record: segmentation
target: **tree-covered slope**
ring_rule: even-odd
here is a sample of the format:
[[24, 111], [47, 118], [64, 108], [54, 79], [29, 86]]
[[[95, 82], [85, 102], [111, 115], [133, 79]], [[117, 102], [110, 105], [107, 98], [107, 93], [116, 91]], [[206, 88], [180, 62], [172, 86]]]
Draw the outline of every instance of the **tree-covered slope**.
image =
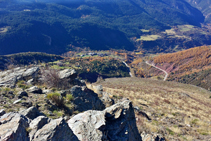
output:
[[210, 23], [211, 21], [211, 7], [210, 9], [211, 4], [211, 0], [185, 0], [188, 2], [193, 6], [197, 8], [204, 14], [205, 18], [205, 23]]
[[141, 29], [153, 29], [154, 31], [166, 29], [173, 25], [188, 24], [200, 26], [200, 22], [204, 22], [204, 18], [201, 12], [183, 0], [175, 0], [171, 1], [167, 0], [106, 0], [77, 0], [64, 1], [52, 0], [53, 1], [48, 0], [44, 1], [38, 0], [0, 0], [0, 54], [6, 54], [27, 51], [39, 51], [59, 54], [64, 52], [72, 46], [89, 47], [92, 49], [111, 49], [109, 48], [132, 50], [135, 48], [129, 38], [134, 36], [139, 37], [142, 33]]

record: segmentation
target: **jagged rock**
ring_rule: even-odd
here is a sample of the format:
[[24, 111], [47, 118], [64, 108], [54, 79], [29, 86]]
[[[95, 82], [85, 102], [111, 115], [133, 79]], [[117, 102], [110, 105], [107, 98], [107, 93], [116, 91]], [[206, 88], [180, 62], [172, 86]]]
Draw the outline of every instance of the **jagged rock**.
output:
[[52, 120], [47, 124], [45, 125], [35, 133], [33, 141], [48, 141], [46, 140], [53, 141], [78, 141], [77, 137], [73, 134], [72, 130], [70, 129], [68, 125], [63, 118], [58, 119]]
[[38, 67], [33, 67], [28, 69], [24, 68], [21, 68], [19, 67], [14, 69], [1, 72], [0, 73], [0, 86], [4, 86], [15, 87], [16, 84], [18, 80], [26, 79], [31, 78], [35, 78], [37, 76], [39, 69]]
[[71, 78], [71, 79], [75, 79], [77, 76], [77, 74], [75, 70], [73, 69], [67, 69], [60, 71], [58, 74], [60, 79]]
[[34, 79], [35, 75], [37, 75], [38, 70], [39, 72], [39, 67], [33, 67], [28, 69], [23, 73], [23, 77], [33, 76]]
[[29, 119], [33, 119], [32, 120], [41, 115], [44, 115], [38, 111], [38, 109], [33, 106], [25, 110], [19, 112], [20, 114], [25, 116], [29, 118]]
[[2, 116], [6, 113], [4, 109], [1, 109], [0, 112], [0, 116]]
[[114, 100], [109, 97], [109, 93], [103, 92], [103, 96], [100, 98], [103, 103], [106, 107], [108, 107], [114, 104]]
[[41, 89], [36, 86], [33, 86], [26, 90], [27, 92], [32, 93], [42, 94], [42, 89]]
[[93, 85], [94, 92], [98, 94], [99, 95], [103, 95], [103, 89], [102, 85], [96, 85], [98, 86]]
[[94, 109], [95, 110], [103, 110], [105, 107], [101, 100], [99, 99], [98, 95], [91, 90], [84, 86], [80, 87], [82, 86], [76, 86], [72, 87], [68, 92], [72, 94], [74, 98], [73, 102], [75, 106], [75, 110], [81, 111], [80, 112]]
[[[29, 141], [29, 136], [28, 138], [26, 128], [29, 126], [28, 123], [27, 119], [23, 116], [17, 113], [8, 113], [1, 117], [0, 122], [1, 123], [3, 123], [0, 126], [0, 140], [3, 141]], [[8, 122], [5, 122], [6, 121]]]
[[81, 113], [75, 116], [68, 121], [68, 124], [80, 141], [81, 140], [83, 139], [88, 141], [97, 140], [107, 140], [114, 141], [118, 140], [125, 141], [131, 140], [129, 141], [141, 141], [141, 138], [139, 134], [138, 130], [136, 126], [136, 121], [135, 116], [131, 102], [128, 100], [118, 103], [112, 106], [107, 108], [103, 111], [87, 111], [83, 113]]
[[106, 123], [105, 119], [105, 115], [104, 112], [100, 111], [94, 111], [90, 110], [83, 113], [78, 114], [69, 120], [68, 123], [69, 127], [73, 130], [74, 134], [78, 137], [79, 140], [85, 140], [89, 141], [94, 140], [98, 141], [102, 140], [103, 134], [104, 133], [100, 131], [101, 129], [101, 128], [105, 127]]
[[24, 91], [21, 91], [17, 93], [17, 95], [19, 99], [23, 97], [24, 96], [28, 97], [28, 93]]
[[22, 100], [23, 99], [19, 99], [15, 101], [14, 100], [13, 104], [16, 104], [21, 102]]
[[29, 134], [30, 140], [33, 140], [34, 136], [34, 135], [37, 131], [38, 130], [42, 128], [43, 126], [49, 122], [49, 119], [47, 117], [43, 116], [40, 116], [31, 121], [30, 125], [29, 126], [29, 127], [31, 130]]

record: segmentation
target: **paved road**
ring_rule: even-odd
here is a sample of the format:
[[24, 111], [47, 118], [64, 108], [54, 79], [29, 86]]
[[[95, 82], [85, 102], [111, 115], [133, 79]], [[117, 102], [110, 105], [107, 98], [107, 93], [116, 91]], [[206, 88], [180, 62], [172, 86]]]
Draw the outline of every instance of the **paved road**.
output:
[[145, 63], [149, 65], [162, 71], [165, 73], [164, 81], [166, 81], [167, 77], [168, 77], [168, 73], [164, 70], [155, 66], [154, 64], [150, 64], [147, 60]]
[[132, 77], [133, 77], [132, 72], [131, 74], [130, 68], [126, 62], [125, 61], [121, 61], [125, 64], [126, 68], [127, 66], [130, 72], [129, 71], [129, 75]]

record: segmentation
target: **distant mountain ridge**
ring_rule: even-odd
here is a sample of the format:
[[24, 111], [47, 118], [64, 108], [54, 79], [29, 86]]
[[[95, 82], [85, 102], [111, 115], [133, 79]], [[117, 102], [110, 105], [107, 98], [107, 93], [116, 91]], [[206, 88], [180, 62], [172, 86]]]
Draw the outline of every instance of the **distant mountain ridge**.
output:
[[44, 1], [36, 0], [0, 0], [0, 47], [0, 54], [7, 54], [31, 51], [37, 51], [60, 54], [68, 50], [73, 46], [86, 47], [97, 50], [116, 49], [135, 50], [135, 45], [131, 42], [129, 38], [134, 37], [140, 37], [143, 33], [140, 29], [150, 29], [154, 32], [170, 28], [170, 26], [186, 24], [192, 24], [190, 25], [200, 26], [200, 23], [204, 22], [204, 16], [199, 10], [191, 6], [190, 4], [183, 0], [175, 0], [171, 1], [167, 0], [157, 0], [153, 1], [149, 0], [97, 0], [82, 0], [76, 1], [74, 0], [70, 1], [64, 0], [60, 1], [56, 0], [51, 1], [49, 0]]
[[211, 21], [211, 0], [185, 0], [188, 2], [193, 6], [197, 8], [204, 14], [205, 18], [205, 23], [210, 23]]

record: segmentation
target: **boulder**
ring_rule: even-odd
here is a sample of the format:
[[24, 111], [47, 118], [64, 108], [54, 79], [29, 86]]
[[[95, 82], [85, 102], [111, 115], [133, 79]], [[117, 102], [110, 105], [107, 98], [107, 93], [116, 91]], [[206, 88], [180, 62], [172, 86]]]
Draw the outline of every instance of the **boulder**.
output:
[[19, 99], [15, 101], [14, 100], [13, 104], [16, 104], [21, 102], [22, 100], [23, 99]]
[[68, 125], [63, 118], [61, 118], [59, 119], [52, 120], [47, 124], [45, 125], [35, 133], [33, 140], [34, 141], [48, 141], [46, 140], [53, 141], [78, 141], [77, 137], [73, 134], [72, 130], [70, 129]]
[[33, 86], [28, 89], [26, 89], [27, 92], [32, 93], [42, 94], [42, 89], [41, 89], [36, 86]]
[[2, 116], [6, 113], [4, 109], [1, 109], [0, 112], [0, 116]]
[[38, 130], [42, 128], [43, 126], [49, 122], [49, 119], [47, 117], [43, 116], [40, 116], [31, 121], [30, 125], [29, 126], [29, 127], [31, 130], [29, 134], [30, 140], [33, 140], [34, 136], [34, 135], [37, 131]]
[[22, 76], [25, 77], [29, 77], [30, 76], [34, 78], [34, 76], [35, 78], [37, 74], [40, 69], [38, 68], [40, 67], [33, 67], [31, 68], [25, 70], [27, 71], [24, 71]]
[[85, 86], [75, 86], [73, 87], [67, 92], [72, 94], [74, 98], [73, 102], [75, 106], [74, 110], [77, 110], [81, 112], [83, 111], [92, 110], [101, 110], [105, 109], [105, 107], [101, 100], [99, 99], [98, 95], [91, 90], [89, 89]]
[[77, 74], [75, 70], [73, 69], [64, 69], [66, 70], [59, 71], [59, 73], [58, 74], [60, 79], [70, 79], [68, 78], [75, 79], [77, 76]]
[[[17, 113], [8, 113], [10, 114], [6, 114], [0, 119], [0, 123], [4, 123], [0, 125], [0, 140], [5, 141], [29, 141], [29, 136], [28, 138], [26, 128], [29, 126], [28, 123], [27, 119], [23, 116]], [[3, 122], [6, 121], [8, 122]]]
[[23, 97], [24, 96], [28, 97], [28, 93], [24, 91], [19, 91], [17, 94], [17, 95], [19, 99]]
[[96, 140], [107, 140], [114, 141], [118, 140], [125, 141], [131, 140], [129, 141], [140, 141], [141, 139], [138, 130], [136, 126], [136, 120], [131, 101], [127, 100], [124, 101], [116, 104], [112, 106], [107, 108], [103, 111], [94, 111], [92, 110], [81, 113], [75, 116], [68, 121], [69, 128], [70, 127], [73, 131], [73, 133], [77, 136], [79, 140], [85, 140], [89, 141]]
[[32, 120], [41, 115], [44, 115], [38, 111], [38, 109], [33, 106], [25, 110], [18, 112], [22, 115], [23, 115]]
[[16, 84], [18, 80], [23, 80], [23, 79], [27, 80], [33, 78], [34, 78], [38, 75], [39, 69], [38, 67], [27, 68], [23, 68], [19, 67], [17, 68], [1, 72], [0, 73], [0, 86], [4, 86], [15, 87]]
[[83, 113], [78, 114], [69, 120], [68, 123], [69, 127], [73, 130], [73, 133], [77, 136], [79, 140], [85, 140], [89, 141], [94, 140], [98, 141], [102, 140], [103, 136], [103, 132], [101, 132], [101, 129], [105, 128], [106, 123], [105, 119], [105, 115], [104, 112], [100, 111], [94, 111], [90, 110]]

